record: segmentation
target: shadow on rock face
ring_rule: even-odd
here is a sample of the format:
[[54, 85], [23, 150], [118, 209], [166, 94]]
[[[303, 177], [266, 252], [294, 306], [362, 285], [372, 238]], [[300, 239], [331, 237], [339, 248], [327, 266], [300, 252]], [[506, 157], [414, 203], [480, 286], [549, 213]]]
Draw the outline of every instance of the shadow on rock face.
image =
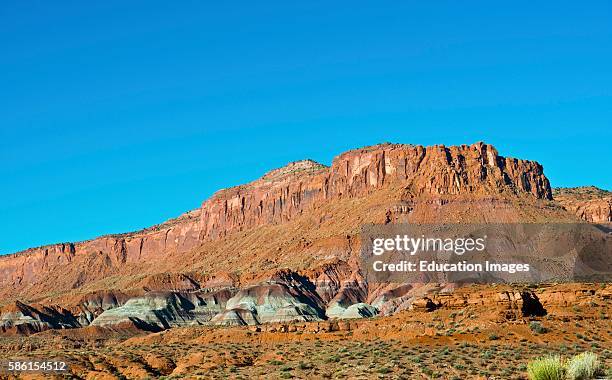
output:
[[521, 309], [523, 317], [532, 316], [546, 316], [547, 312], [535, 294], [531, 292], [522, 292], [521, 297], [522, 295], [523, 303]]

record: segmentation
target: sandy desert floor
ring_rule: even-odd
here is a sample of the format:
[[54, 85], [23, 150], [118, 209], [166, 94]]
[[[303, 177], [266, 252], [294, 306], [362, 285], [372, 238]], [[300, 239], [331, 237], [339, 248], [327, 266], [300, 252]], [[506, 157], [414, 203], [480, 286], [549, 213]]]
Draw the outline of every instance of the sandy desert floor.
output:
[[[0, 358], [5, 363], [9, 360], [60, 360], [68, 362], [69, 372], [53, 376], [59, 378], [106, 379], [184, 378], [287, 379], [349, 378], [360, 379], [380, 378], [405, 379], [526, 379], [526, 364], [534, 358], [551, 354], [567, 357], [586, 351], [597, 353], [610, 372], [612, 364], [612, 324], [610, 302], [599, 304], [575, 305], [553, 310], [543, 317], [505, 321], [496, 320], [494, 312], [473, 307], [456, 310], [406, 311], [387, 317], [339, 322], [317, 322], [238, 327], [183, 327], [150, 334], [131, 330], [92, 328], [48, 331], [27, 337], [7, 336], [0, 338]], [[23, 373], [20, 378], [50, 378], [48, 374]], [[2, 378], [17, 378], [16, 374], [5, 374]]]

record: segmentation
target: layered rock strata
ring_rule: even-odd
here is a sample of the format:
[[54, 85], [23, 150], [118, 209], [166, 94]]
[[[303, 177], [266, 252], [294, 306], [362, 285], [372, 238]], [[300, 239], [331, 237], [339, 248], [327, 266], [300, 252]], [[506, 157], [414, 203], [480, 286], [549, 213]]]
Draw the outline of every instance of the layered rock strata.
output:
[[[0, 287], [4, 289], [18, 289], [43, 279], [45, 273], [74, 265], [94, 267], [98, 269], [85, 275], [76, 275], [70, 287], [77, 288], [88, 282], [114, 274], [125, 264], [156, 261], [164, 258], [167, 254], [188, 252], [203, 242], [257, 226], [282, 223], [322, 205], [344, 198], [357, 198], [386, 187], [394, 186], [406, 189], [410, 197], [466, 195], [477, 196], [527, 196], [537, 199], [550, 200], [552, 196], [550, 184], [538, 162], [502, 157], [492, 145], [479, 144], [447, 147], [441, 145], [428, 147], [407, 145], [385, 144], [349, 151], [335, 158], [329, 168], [309, 160], [296, 162], [270, 172], [252, 183], [219, 191], [197, 209], [167, 222], [139, 232], [106, 236], [79, 243], [64, 243], [36, 248], [0, 258]], [[403, 210], [389, 210], [389, 215]]]
[[[367, 220], [388, 223], [405, 221], [407, 216], [426, 221], [430, 214], [437, 219], [454, 212], [461, 221], [476, 215], [481, 221], [518, 219], [525, 208], [533, 218], [551, 207], [552, 192], [542, 167], [536, 162], [503, 157], [490, 145], [479, 143], [452, 147], [385, 144], [349, 151], [335, 158], [330, 167], [308, 160], [295, 162], [270, 172], [252, 183], [219, 191], [198, 208], [170, 221], [138, 232], [105, 236], [84, 242], [57, 244], [33, 249], [0, 258], [0, 295], [4, 300], [20, 298], [24, 294], [41, 302], [41, 307], [23, 304], [5, 305], [0, 314], [0, 325], [5, 331], [20, 329], [38, 331], [50, 328], [128, 324], [151, 330], [189, 324], [215, 323], [228, 325], [352, 318], [392, 313], [410, 308], [433, 289], [406, 285], [377, 285], [364, 282], [353, 256], [358, 247], [354, 234], [359, 225]], [[253, 252], [260, 243], [247, 232], [271, 226], [279, 227], [272, 236], [278, 244], [257, 263]], [[49, 309], [56, 300], [49, 293], [86, 294], [90, 284], [101, 284], [111, 289], [108, 294], [93, 293], [80, 300], [73, 300]], [[281, 255], [298, 260], [313, 258], [307, 270], [280, 270], [275, 258]], [[307, 220], [311, 229], [327, 226], [321, 234], [310, 238], [295, 225], [283, 232], [282, 227], [298, 220]], [[234, 274], [230, 264], [238, 261], [244, 266], [273, 268], [269, 274], [250, 273]], [[165, 268], [174, 267], [193, 269], [194, 273], [164, 273]], [[211, 262], [204, 258], [229, 272], [211, 273]], [[383, 211], [381, 220], [370, 218], [373, 209]], [[217, 252], [216, 241], [227, 249]]]

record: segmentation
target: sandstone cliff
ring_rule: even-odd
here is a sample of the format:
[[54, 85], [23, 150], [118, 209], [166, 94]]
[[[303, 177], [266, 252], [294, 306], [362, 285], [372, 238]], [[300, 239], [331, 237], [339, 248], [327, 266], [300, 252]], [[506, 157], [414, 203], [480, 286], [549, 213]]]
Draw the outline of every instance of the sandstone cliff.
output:
[[[390, 312], [407, 307], [423, 289], [403, 286], [380, 288], [369, 286], [361, 277], [355, 259], [359, 247], [358, 232], [363, 223], [458, 221], [492, 222], [570, 220], [576, 218], [552, 202], [552, 190], [541, 165], [535, 162], [503, 157], [490, 145], [478, 143], [453, 147], [383, 144], [346, 152], [335, 158], [329, 167], [308, 160], [295, 162], [270, 172], [252, 183], [219, 191], [198, 208], [168, 222], [137, 232], [102, 237], [85, 242], [57, 244], [33, 249], [0, 258], [0, 297], [6, 302], [19, 300], [47, 305], [61, 303], [77, 326], [133, 322], [150, 329], [193, 323], [231, 324], [369, 316], [379, 311]], [[131, 294], [106, 307], [91, 308], [83, 298], [101, 291], [127, 292]], [[3, 314], [5, 328], [31, 319], [22, 312], [18, 314]], [[40, 323], [53, 318], [30, 310], [30, 315], [42, 315], [31, 329], [40, 329], [56, 325]], [[220, 291], [223, 296], [207, 302], [205, 295]]]
[[395, 185], [405, 187], [415, 196], [432, 195], [436, 196], [451, 195], [516, 195], [527, 194], [539, 199], [553, 199], [548, 179], [544, 176], [542, 166], [535, 162], [501, 157], [494, 147], [479, 143], [469, 146], [448, 147], [442, 146], [425, 147], [407, 145], [385, 144], [347, 152], [334, 159], [329, 169], [312, 161], [300, 161], [269, 173], [260, 179], [246, 186], [240, 186], [220, 191], [202, 205], [201, 218], [201, 239], [211, 238], [258, 225], [284, 222], [309, 209], [338, 198], [363, 196], [381, 188]]
[[[204, 242], [257, 226], [283, 223], [311, 210], [340, 199], [362, 197], [385, 188], [394, 187], [406, 192], [411, 199], [427, 196], [439, 199], [446, 196], [509, 197], [527, 196], [536, 199], [552, 199], [551, 188], [541, 166], [535, 162], [502, 157], [492, 146], [482, 143], [472, 145], [451, 147], [439, 146], [427, 147], [407, 145], [384, 144], [346, 152], [334, 159], [330, 168], [308, 160], [292, 163], [280, 169], [274, 170], [252, 183], [220, 191], [202, 204], [201, 208], [187, 213], [178, 218], [142, 231], [120, 235], [107, 236], [79, 243], [65, 243], [37, 248], [0, 258], [0, 286], [5, 294], [7, 289], [18, 290], [38, 282], [48, 273], [60, 268], [64, 276], [70, 275], [68, 268], [86, 266], [96, 270], [72, 272], [72, 288], [77, 288], [89, 282], [110, 276], [130, 263], [140, 263], [160, 260], [170, 253], [186, 253]], [[388, 213], [402, 213], [407, 205], [398, 205]]]

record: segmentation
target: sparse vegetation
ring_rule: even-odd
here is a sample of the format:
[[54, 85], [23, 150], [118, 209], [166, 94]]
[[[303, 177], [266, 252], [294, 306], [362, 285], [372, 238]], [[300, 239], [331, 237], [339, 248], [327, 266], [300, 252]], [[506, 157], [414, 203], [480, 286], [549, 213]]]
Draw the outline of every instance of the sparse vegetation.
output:
[[604, 375], [603, 367], [599, 360], [598, 356], [596, 354], [589, 352], [585, 352], [575, 356], [570, 360], [568, 362], [566, 367], [567, 371], [567, 376], [569, 380], [583, 380], [592, 379], [599, 375]]
[[[230, 378], [240, 379], [259, 378], [283, 379], [296, 378], [356, 378], [459, 379], [488, 378], [517, 380], [526, 378], [551, 380], [557, 378], [565, 380], [588, 379], [598, 368], [603, 377], [612, 362], [612, 352], [609, 348], [612, 334], [609, 321], [597, 317], [610, 306], [600, 301], [581, 313], [579, 318], [561, 319], [554, 313], [533, 323], [506, 323], [488, 319], [487, 314], [472, 306], [461, 310], [437, 310], [433, 312], [411, 312], [370, 320], [361, 320], [348, 331], [336, 330], [298, 331], [269, 325], [263, 325], [258, 328], [201, 326], [171, 329], [160, 334], [139, 333], [135, 336], [116, 336], [83, 340], [71, 335], [75, 330], [62, 330], [63, 338], [46, 333], [25, 337], [0, 337], [0, 360], [7, 358], [7, 348], [24, 356], [70, 358], [71, 376], [83, 378], [97, 374], [108, 374], [117, 378]], [[292, 327], [323, 325], [330, 322], [316, 322], [312, 324], [297, 323]], [[464, 333], [446, 334], [447, 330], [459, 326]], [[567, 305], [557, 315], [571, 314], [572, 306]], [[538, 331], [545, 326], [548, 332], [544, 337]], [[593, 354], [580, 354], [589, 349]]]
[[565, 361], [559, 356], [551, 356], [537, 359], [529, 363], [527, 367], [528, 375], [530, 380], [590, 380], [605, 375], [604, 367], [596, 354], [589, 352], [584, 352], [572, 357], [569, 361]]
[[549, 331], [548, 330], [548, 329], [544, 327], [541, 323], [536, 321], [532, 321], [529, 325], [531, 331], [538, 334], [543, 334]]
[[527, 368], [528, 374], [530, 380], [564, 380], [565, 373], [563, 364], [561, 358], [558, 356], [551, 356], [535, 360], [529, 363]]

